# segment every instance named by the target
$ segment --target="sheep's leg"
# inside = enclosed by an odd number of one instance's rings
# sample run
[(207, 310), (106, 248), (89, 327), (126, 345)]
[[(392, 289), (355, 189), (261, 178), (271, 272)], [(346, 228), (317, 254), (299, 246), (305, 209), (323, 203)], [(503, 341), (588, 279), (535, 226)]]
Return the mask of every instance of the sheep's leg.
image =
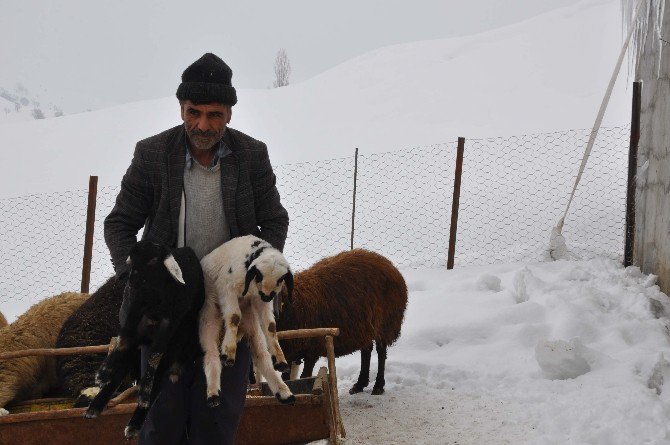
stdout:
[(294, 360), (290, 362), (290, 370), (282, 372), (281, 376), (283, 381), (299, 379), (300, 374), (300, 367), (302, 360), (296, 361)]
[[(111, 398), (115, 390), (118, 388), (126, 374), (131, 364), (128, 360), (124, 361), (119, 359), (110, 370), (109, 368), (108, 380), (104, 383), (100, 385), (100, 389), (89, 405), (84, 415), (87, 418), (95, 418), (100, 414)], [(127, 355), (126, 359), (132, 357), (132, 355)]]
[(241, 311), (235, 294), (231, 292), (227, 292), (222, 299), (222, 309), (225, 326), (225, 330), (224, 337), (221, 344), (221, 359), (224, 366), (231, 367), (235, 364), (238, 335), (238, 331), (241, 320)]
[(259, 323), (253, 310), (245, 311), (245, 325), (246, 331), (249, 337), (253, 363), (267, 382), (269, 387), (276, 397), (281, 403), (288, 404), (295, 403), (295, 397), (273, 368), (272, 361)]
[(318, 359), (318, 357), (306, 357), (304, 360), (304, 364), (302, 374), (301, 372), (300, 378), (307, 378), (312, 376), (314, 368)]
[(385, 367), (385, 363), (387, 356), (387, 348), (386, 344), (382, 341), (375, 341), (378, 358), (378, 370), (374, 386), (373, 385), (372, 395), (379, 395), (384, 393), (385, 379), (384, 380)]
[(260, 383), (259, 379), (257, 379), (256, 374), (257, 376), (256, 368), (252, 362), (250, 366), (249, 373), (249, 384), (253, 384)]
[(144, 408), (148, 408), (150, 403), (150, 398), (154, 383), (156, 371), (167, 348), (168, 343), (172, 337), (177, 323), (166, 318), (163, 318), (160, 323), (153, 342), (150, 349), (147, 364), (147, 368), (140, 382), (138, 394), (138, 406)]
[(358, 379), (354, 385), (349, 391), (350, 394), (361, 393), (369, 383), (369, 376), (371, 356), (373, 348), (373, 343), (371, 343), (366, 347), (361, 350), (361, 367)]
[(137, 342), (132, 336), (120, 336), (118, 346), (109, 353), (96, 373), (95, 378), (95, 383), (100, 387), (108, 383), (113, 372), (113, 371), (119, 364), (124, 363), (128, 360), (128, 356), (133, 349), (137, 347)]
[(206, 392), (208, 405), (215, 406), (219, 404), (221, 368), (221, 361), (218, 343), (222, 326), (222, 316), (213, 299), (209, 295), (200, 313), (199, 330), (199, 334), (200, 344), (204, 353), (203, 362), (203, 366), (207, 384), (207, 390)]
[(127, 440), (135, 437), (139, 432), (144, 422), (149, 411), (151, 405), (156, 398), (160, 390), (160, 384), (155, 384), (151, 390), (150, 399), (150, 404), (146, 407), (142, 407), (138, 404), (129, 422), (124, 430), (124, 434)]
[(267, 347), (269, 350), (275, 370), (282, 372), (288, 371), (290, 367), (287, 362), (278, 340), (276, 325), (272, 304), (263, 302), (260, 298), (252, 298), (252, 304), (258, 316), (261, 327), (266, 340)]

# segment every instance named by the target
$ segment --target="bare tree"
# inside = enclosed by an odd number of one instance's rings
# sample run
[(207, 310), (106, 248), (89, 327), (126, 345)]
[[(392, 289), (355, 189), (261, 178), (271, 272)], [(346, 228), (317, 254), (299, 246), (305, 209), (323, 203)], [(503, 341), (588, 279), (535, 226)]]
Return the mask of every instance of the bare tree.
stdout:
[(34, 108), (32, 111), (32, 115), (34, 119), (45, 119), (45, 115), (44, 114), (40, 108)]
[(291, 73), (291, 69), (290, 62), (287, 55), (286, 51), (284, 49), (280, 49), (277, 54), (275, 61), (274, 68), (275, 76), (275, 80), (273, 84), (275, 88), (289, 85), (289, 77)]

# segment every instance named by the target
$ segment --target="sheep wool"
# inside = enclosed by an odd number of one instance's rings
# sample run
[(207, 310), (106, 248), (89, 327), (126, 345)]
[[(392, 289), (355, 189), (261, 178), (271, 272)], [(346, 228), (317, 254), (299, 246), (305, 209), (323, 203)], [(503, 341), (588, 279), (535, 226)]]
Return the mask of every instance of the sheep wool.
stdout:
[[(37, 348), (54, 348), (57, 337), (63, 323), (77, 308), (87, 300), (89, 294), (67, 292), (43, 300), (34, 305), (10, 325), (0, 330), (0, 352), (14, 351)], [(9, 402), (41, 397), (57, 384), (56, 371), (56, 357), (26, 357), (0, 361), (0, 408), (3, 408), (3, 414), (7, 414), (4, 408)]]
[[(292, 301), (284, 303), (277, 327), (281, 330), (335, 327), (340, 328), (340, 335), (334, 338), (335, 356), (347, 355), (360, 350), (362, 358), (359, 379), (350, 392), (361, 392), (368, 383), (370, 358), (374, 342), (377, 350), (379, 361), (378, 373), (372, 394), (383, 394), (386, 349), (399, 338), (407, 304), (407, 286), (399, 270), (384, 256), (362, 249), (354, 249), (321, 260), (309, 268), (296, 274)], [(316, 339), (283, 340), (282, 348), (287, 359), (293, 362), (305, 361), (302, 377), (310, 376), (317, 359), (326, 355), (324, 343)]]
[[(56, 347), (61, 348), (104, 345), (109, 343), (111, 338), (118, 333), (120, 326), (118, 314), (121, 308), (126, 281), (113, 276), (89, 296), (91, 297), (72, 313), (63, 324), (56, 342)], [(91, 355), (76, 355), (57, 357), (57, 373), (60, 387), (71, 397), (76, 399), (75, 407), (87, 406), (90, 401), (86, 396), (82, 396), (82, 391), (95, 387), (95, 373), (99, 368), (105, 358), (106, 354), (95, 354)], [(136, 379), (139, 375), (139, 352), (136, 364), (132, 372), (132, 377)]]

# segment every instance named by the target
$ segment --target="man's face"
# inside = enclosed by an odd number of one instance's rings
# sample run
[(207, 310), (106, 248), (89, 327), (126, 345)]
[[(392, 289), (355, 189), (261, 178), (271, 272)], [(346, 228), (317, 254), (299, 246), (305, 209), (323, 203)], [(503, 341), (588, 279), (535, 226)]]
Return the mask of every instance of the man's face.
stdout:
[(186, 100), (181, 103), (181, 113), (192, 148), (202, 150), (207, 150), (211, 148), (220, 140), (224, 133), (226, 126), (230, 121), (232, 114), (232, 110), (231, 106), (216, 103), (199, 105), (195, 105), (190, 101)]

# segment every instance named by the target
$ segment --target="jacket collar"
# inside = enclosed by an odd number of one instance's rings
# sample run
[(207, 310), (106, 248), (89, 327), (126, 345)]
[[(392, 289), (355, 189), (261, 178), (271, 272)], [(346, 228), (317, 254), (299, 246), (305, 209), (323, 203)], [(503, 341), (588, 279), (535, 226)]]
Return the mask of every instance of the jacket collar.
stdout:
[[(174, 135), (167, 145), (166, 155), (167, 173), (167, 181), (170, 212), (170, 231), (172, 235), (171, 245), (176, 247), (179, 223), (179, 217), (183, 187), (183, 178), (186, 161), (186, 133), (182, 123), (176, 130)], [(239, 160), (237, 154), (239, 147), (235, 142), (234, 131), (229, 128), (225, 131), (222, 141), (231, 151), (221, 159), (221, 186), (224, 211), (231, 233), (231, 238), (239, 235), (239, 230), (236, 218), (236, 210), (235, 201), (239, 170)]]

